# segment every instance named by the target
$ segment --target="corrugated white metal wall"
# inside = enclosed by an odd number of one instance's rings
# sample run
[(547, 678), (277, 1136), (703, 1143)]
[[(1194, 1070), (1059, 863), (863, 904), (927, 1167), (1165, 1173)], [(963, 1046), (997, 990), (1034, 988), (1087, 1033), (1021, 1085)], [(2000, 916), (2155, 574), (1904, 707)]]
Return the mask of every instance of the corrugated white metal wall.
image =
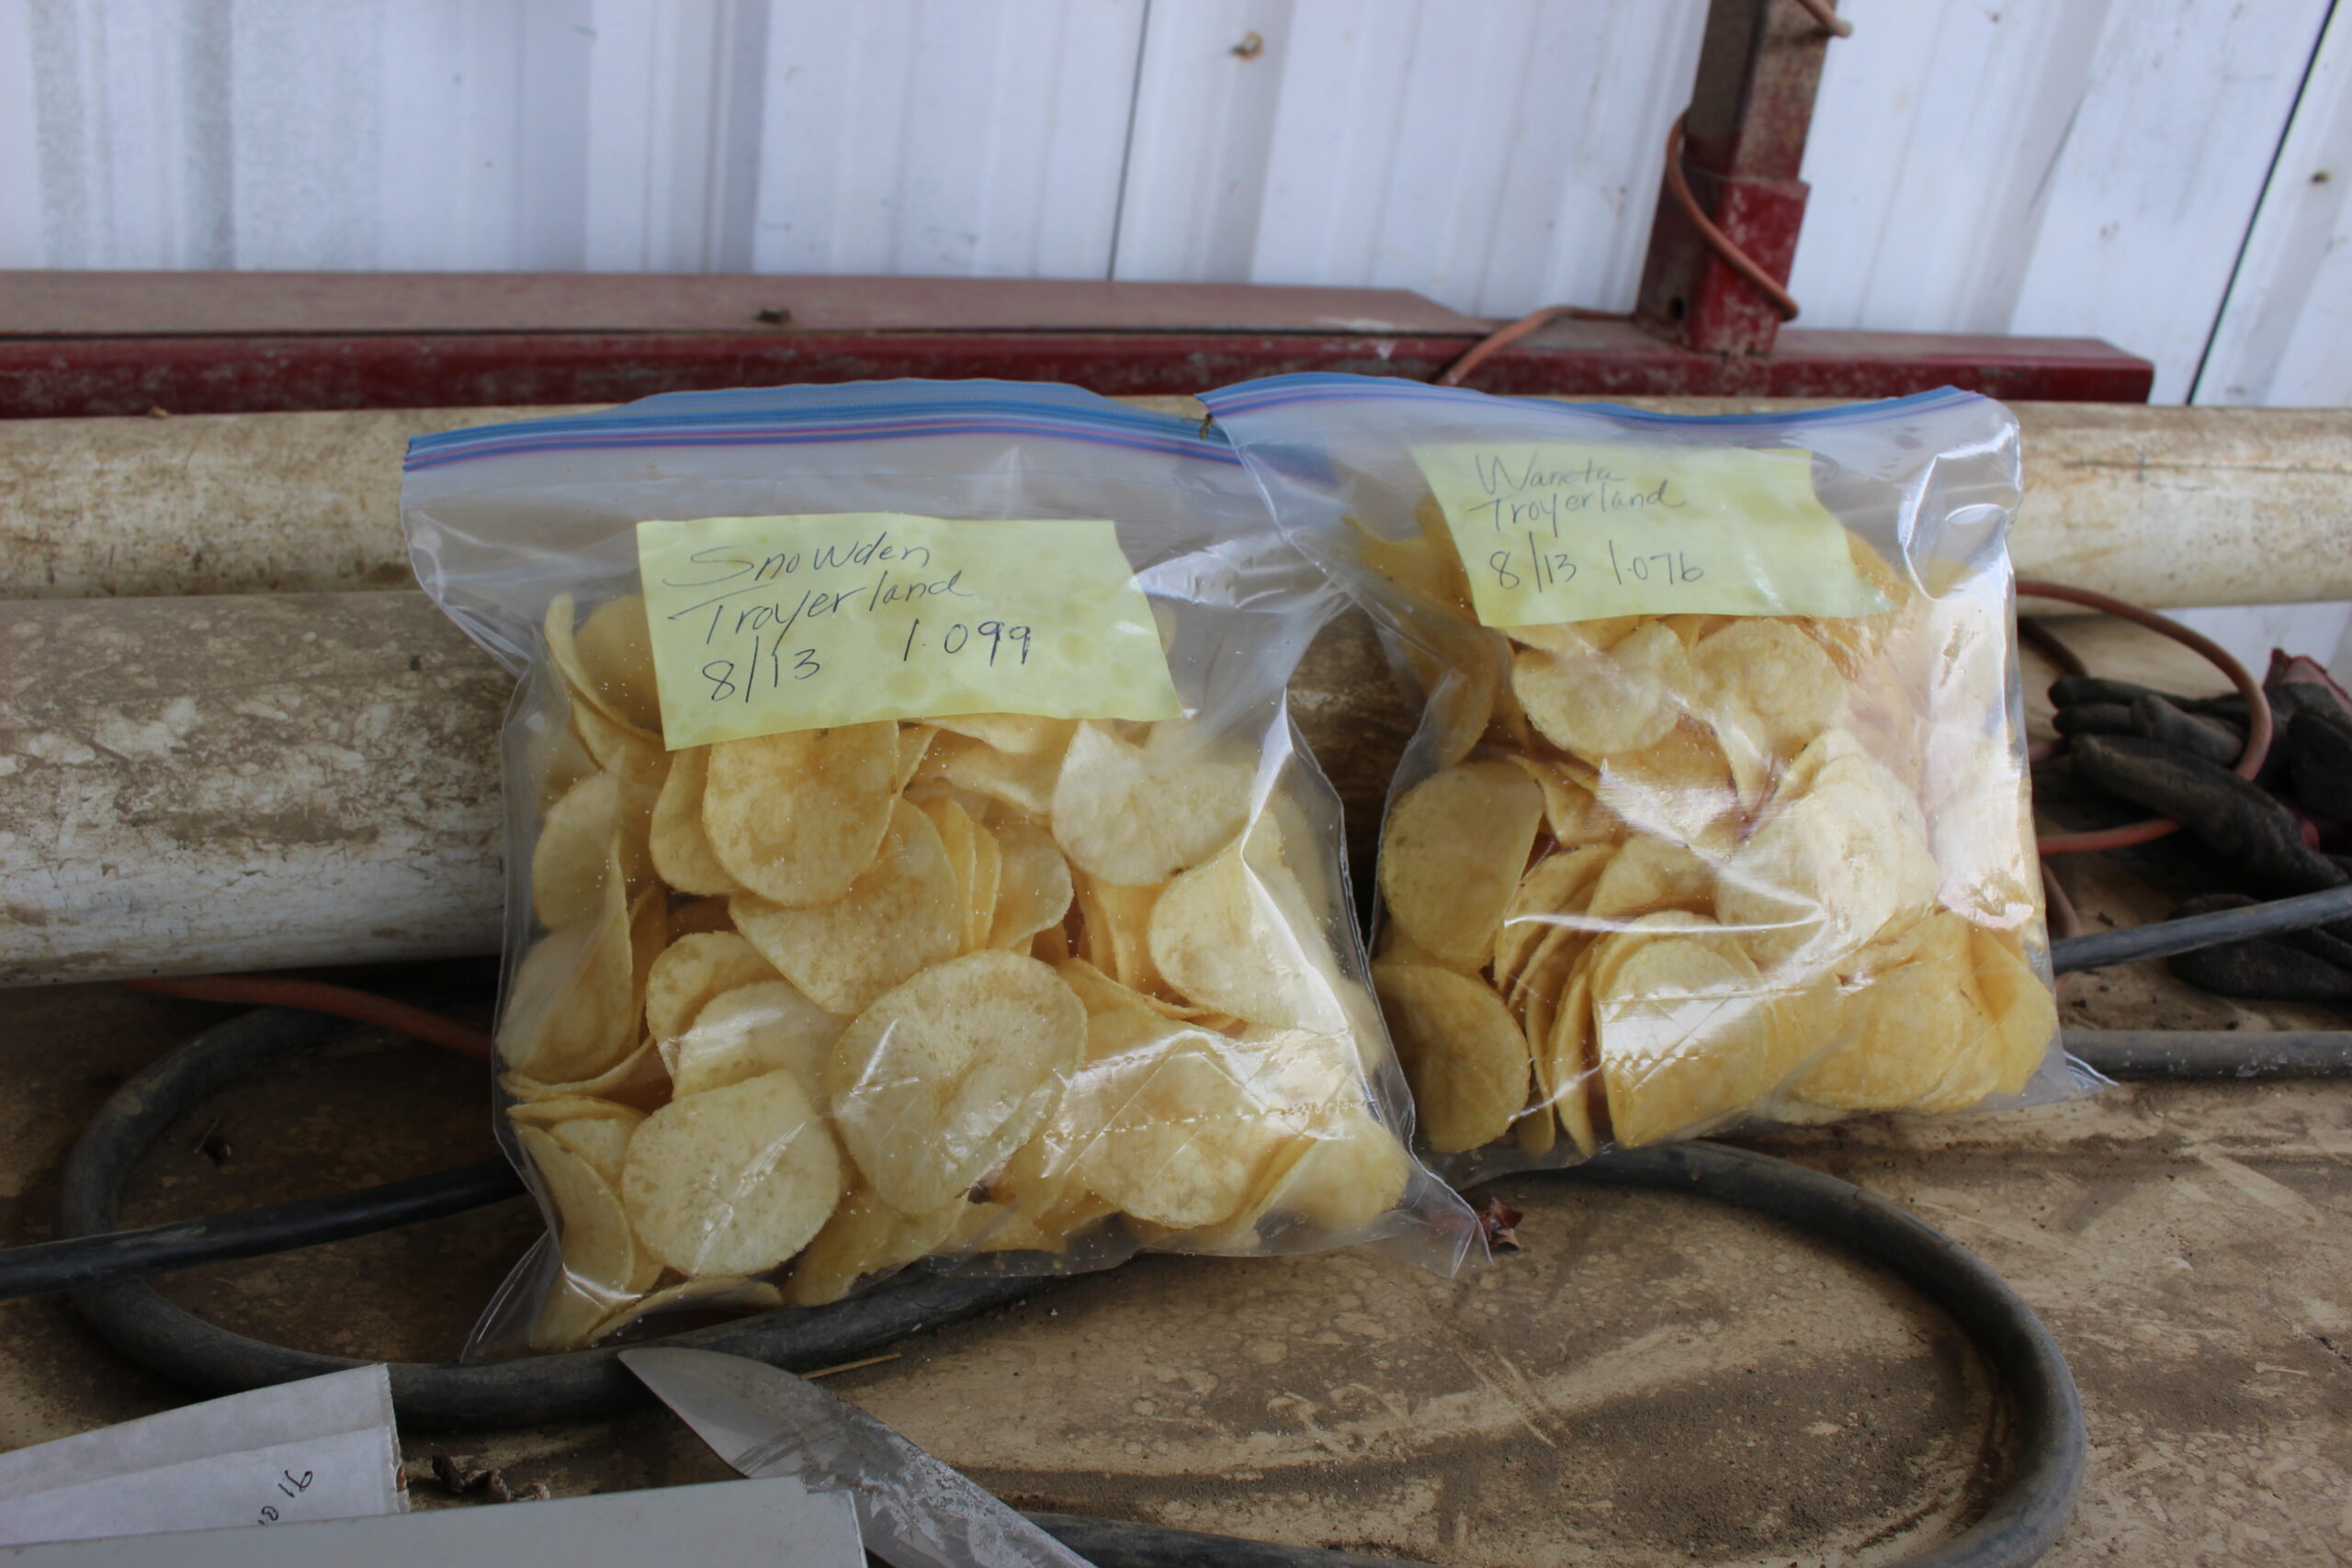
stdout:
[[(1497, 317), (1551, 302), (1629, 307), (1647, 236), (1665, 130), (1688, 97), (1704, 0), (0, 0), (0, 266), (779, 271), (1128, 277), (1399, 286)], [(1813, 325), (2101, 335), (2156, 362), (2156, 400), (2326, 406), (2352, 402), (2352, 22), (2329, 0), (1842, 0), (1856, 34), (1831, 46), (1804, 172), (1815, 191), (1792, 283)], [(2209, 630), (2256, 657), (2275, 635), (2324, 650), (2347, 619), (2335, 606), (2204, 615)]]
[[(1662, 132), (1688, 95), (1704, 0), (0, 0), (0, 264), (13, 266), (709, 269), (1181, 278), (1401, 285), (1477, 312), (1510, 316), (1544, 302), (1629, 305), (1654, 204)], [(2341, 160), (2352, 145), (2352, 23), (2329, 24), (2334, 0), (1845, 0), (1856, 36), (1831, 47), (1806, 172), (1815, 190), (1792, 285), (1816, 324), (2103, 335), (2157, 361), (2159, 401), (2352, 401), (2352, 267), (2342, 260)]]

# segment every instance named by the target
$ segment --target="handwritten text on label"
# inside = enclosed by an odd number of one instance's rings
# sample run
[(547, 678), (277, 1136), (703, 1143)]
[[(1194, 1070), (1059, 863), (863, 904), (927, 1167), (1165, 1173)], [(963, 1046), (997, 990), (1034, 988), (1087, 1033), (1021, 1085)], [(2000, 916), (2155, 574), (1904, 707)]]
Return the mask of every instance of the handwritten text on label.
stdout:
[(1066, 717), (1161, 718), (1180, 712), (1151, 612), (1108, 521), (951, 521), (888, 513), (641, 523), (638, 538), (667, 742), (673, 748), (836, 724), (1005, 711)]
[(1864, 615), (1887, 607), (1853, 565), (1845, 529), (1815, 496), (1808, 452), (1715, 446), (1547, 444), (1532, 446), (1450, 446), (1416, 448), (1412, 455), (1432, 487), (1470, 580), (1474, 603), (1482, 623), (1501, 626), (1574, 621), (1632, 614)]

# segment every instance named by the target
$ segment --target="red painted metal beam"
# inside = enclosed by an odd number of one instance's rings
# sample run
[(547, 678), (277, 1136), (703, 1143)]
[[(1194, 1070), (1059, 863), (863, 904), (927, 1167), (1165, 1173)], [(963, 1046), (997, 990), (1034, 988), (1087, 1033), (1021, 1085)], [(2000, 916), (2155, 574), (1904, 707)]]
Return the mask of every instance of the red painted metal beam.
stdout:
[[(1828, 34), (1797, 0), (1713, 0), (1709, 11), (1690, 106), (1685, 117), (1684, 172), (1696, 203), (1732, 242), (1776, 281), (1785, 286), (1792, 265), (1808, 192), (1800, 173)], [(1777, 307), (1712, 245), (1674, 197), (1670, 180), (1663, 180), (1634, 315), (1647, 328), (1684, 348), (1725, 355), (1761, 355), (1772, 352), (1782, 319)]]
[[(436, 406), (483, 406), (620, 401), (659, 392), (799, 382), (831, 383), (906, 376), (1069, 381), (1107, 394), (1191, 393), (1234, 381), (1306, 369), (1428, 378), (1468, 346), (1467, 335), (1172, 332), (1115, 333), (907, 332), (903, 333), (427, 333), (0, 339), (0, 418)], [(2020, 400), (2144, 401), (2154, 372), (2147, 363), (2098, 341), (1788, 331), (1770, 356), (1718, 356), (1679, 348), (1623, 321), (1566, 321), (1496, 355), (1478, 369), (1472, 384), (1496, 391), (1608, 396), (1728, 395), (1854, 399), (1894, 396), (1948, 384)]]

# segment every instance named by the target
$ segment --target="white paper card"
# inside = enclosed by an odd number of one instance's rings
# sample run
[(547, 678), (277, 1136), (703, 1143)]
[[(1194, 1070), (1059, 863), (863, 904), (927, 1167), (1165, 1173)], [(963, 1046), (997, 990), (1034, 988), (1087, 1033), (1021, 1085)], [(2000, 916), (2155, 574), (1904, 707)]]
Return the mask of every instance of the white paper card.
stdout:
[(791, 1477), (601, 1495), (550, 1502), (468, 1506), (388, 1517), (0, 1549), (0, 1568), (515, 1568), (522, 1564), (557, 1563), (566, 1568), (646, 1568), (647, 1563), (756, 1564), (767, 1568), (863, 1568), (865, 1561), (852, 1505), (842, 1493), (811, 1495)]
[(405, 1508), (388, 1374), (378, 1365), (232, 1395), (0, 1456), (0, 1545), (392, 1515)]

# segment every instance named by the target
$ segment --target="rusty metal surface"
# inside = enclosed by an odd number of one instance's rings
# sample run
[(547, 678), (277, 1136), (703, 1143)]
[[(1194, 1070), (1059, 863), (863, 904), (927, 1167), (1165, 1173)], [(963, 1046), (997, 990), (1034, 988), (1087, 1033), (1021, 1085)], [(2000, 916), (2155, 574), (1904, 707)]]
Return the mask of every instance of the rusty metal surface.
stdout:
[[(1063, 381), (1111, 395), (1185, 394), (1258, 377), (1312, 371), (1429, 378), (1464, 352), (1467, 337), (1338, 333), (896, 332), (333, 335), (207, 338), (0, 339), (0, 419), (286, 411), (618, 401), (662, 392), (798, 382), (832, 384), (898, 377)], [(2097, 340), (1818, 332), (1787, 341), (1777, 355), (1726, 356), (1678, 348), (1625, 321), (1600, 321), (1529, 338), (1491, 358), (1476, 378), (1486, 389), (1555, 394), (1885, 397), (1951, 384), (2009, 398), (2126, 401), (2144, 400), (2154, 375), (2148, 363)]]
[[(1809, 189), (1799, 177), (1828, 34), (1795, 0), (1712, 0), (1686, 121), (1685, 171), (1696, 202), (1725, 236), (1774, 280), (1785, 286), (1792, 265)], [(1782, 319), (1771, 302), (1722, 257), (1676, 200), (1669, 182), (1663, 181), (1634, 313), (1641, 324), (1681, 347), (1729, 356), (1761, 355), (1774, 351)]]
[(1481, 333), (1485, 323), (1405, 289), (1074, 279), (618, 273), (295, 273), (177, 271), (0, 271), (0, 338), (512, 333), (738, 333), (762, 327), (767, 335), (922, 331), (1164, 331), (1408, 334)]
[[(505, 408), (0, 423), (0, 597), (230, 593), (405, 587), (411, 582), (398, 517), (399, 458), (409, 435), (559, 411)], [(2352, 412), (2018, 404), (2028, 489), (2012, 546), (2021, 570), (2163, 606), (2352, 598)], [(1798, 406), (1758, 400), (1641, 400), (1640, 406), (1689, 414)], [(1193, 399), (1139, 400), (1144, 405), (1197, 416)]]

